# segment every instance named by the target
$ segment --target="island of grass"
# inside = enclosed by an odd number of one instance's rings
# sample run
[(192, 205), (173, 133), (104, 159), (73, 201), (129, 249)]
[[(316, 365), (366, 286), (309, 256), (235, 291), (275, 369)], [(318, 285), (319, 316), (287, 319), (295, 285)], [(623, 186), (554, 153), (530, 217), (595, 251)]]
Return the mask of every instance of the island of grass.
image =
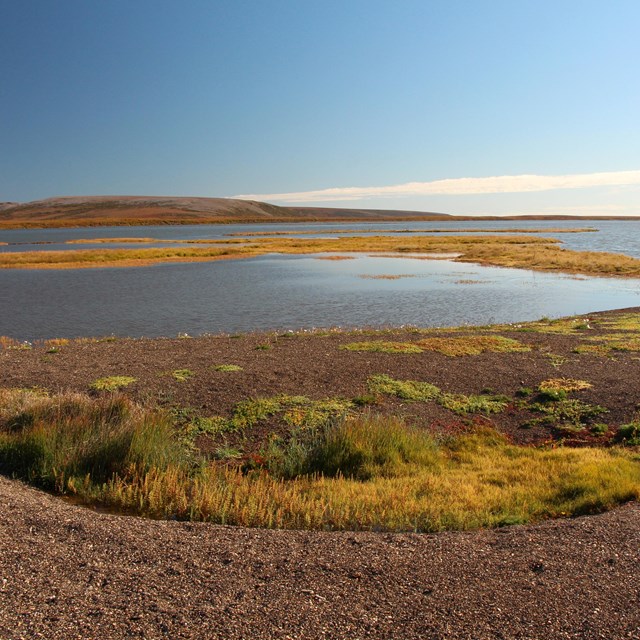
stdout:
[[(21, 343), (3, 339), (3, 385), (0, 391), (0, 467), (4, 473), (84, 502), (142, 515), (271, 528), (360, 529), (421, 532), (489, 527), (597, 512), (640, 497), (640, 413), (640, 311), (636, 309), (572, 318), (476, 328), (371, 330), (242, 335), (234, 338), (207, 336), (185, 340), (163, 340), (161, 350), (150, 339), (58, 340), (54, 357), (47, 341), (23, 350)], [(603, 351), (585, 351), (584, 346), (601, 346)], [(259, 355), (267, 347), (273, 358)], [(108, 362), (119, 362), (117, 373)]]
[(574, 273), (597, 276), (640, 277), (640, 259), (614, 253), (574, 251), (563, 248), (558, 239), (526, 235), (471, 235), (461, 236), (434, 235), (341, 237), (337, 238), (264, 237), (234, 239), (183, 241), (184, 246), (160, 247), (139, 247), (146, 242), (161, 242), (148, 238), (132, 242), (132, 248), (85, 249), (57, 251), (0, 252), (0, 269), (56, 269), (110, 267), (138, 267), (161, 263), (183, 263), (248, 258), (272, 253), (291, 254), (312, 254), (322, 257), (344, 257), (345, 253), (366, 253), (390, 257), (412, 257), (420, 259), (450, 259), (456, 261), (503, 267), (523, 268), (544, 271)]

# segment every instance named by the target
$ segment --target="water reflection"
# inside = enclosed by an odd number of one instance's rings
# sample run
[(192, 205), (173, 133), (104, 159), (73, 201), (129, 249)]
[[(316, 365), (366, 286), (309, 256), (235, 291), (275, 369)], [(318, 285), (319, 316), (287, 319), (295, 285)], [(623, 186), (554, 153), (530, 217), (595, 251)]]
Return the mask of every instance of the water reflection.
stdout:
[[(486, 267), (436, 260), (359, 256), (350, 260), (321, 260), (314, 256), (291, 256), (269, 255), (245, 260), (165, 265), (128, 269), (33, 270), (0, 270), (0, 334), (23, 340), (90, 335), (174, 336), (181, 332), (192, 334), (336, 326), (377, 326), (409, 324), (431, 326), (519, 321), (639, 305), (640, 281), (635, 279), (573, 278), (562, 275)], [(396, 279), (376, 276), (408, 276)]]

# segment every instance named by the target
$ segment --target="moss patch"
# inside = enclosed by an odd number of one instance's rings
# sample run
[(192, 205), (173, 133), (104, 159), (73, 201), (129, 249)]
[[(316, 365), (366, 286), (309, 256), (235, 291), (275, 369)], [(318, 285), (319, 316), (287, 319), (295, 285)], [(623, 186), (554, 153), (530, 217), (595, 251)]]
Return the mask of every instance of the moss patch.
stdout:
[(384, 374), (371, 376), (368, 380), (368, 384), (369, 390), (373, 393), (395, 396), (405, 400), (420, 401), (426, 402), (437, 398), (440, 393), (440, 389), (436, 386), (426, 382), (421, 382), (409, 380), (395, 380), (389, 376)]
[(130, 385), (136, 381), (136, 377), (126, 376), (110, 376), (108, 377), (99, 378), (90, 385), (90, 389), (97, 391), (102, 391), (115, 392)]
[(420, 340), (417, 344), (421, 347), (426, 350), (439, 352), (451, 357), (471, 355), (476, 355), (486, 352), (497, 352), (501, 353), (510, 352), (529, 352), (531, 348), (514, 339), (501, 336), (473, 335), (458, 337), (439, 337), (427, 338)]

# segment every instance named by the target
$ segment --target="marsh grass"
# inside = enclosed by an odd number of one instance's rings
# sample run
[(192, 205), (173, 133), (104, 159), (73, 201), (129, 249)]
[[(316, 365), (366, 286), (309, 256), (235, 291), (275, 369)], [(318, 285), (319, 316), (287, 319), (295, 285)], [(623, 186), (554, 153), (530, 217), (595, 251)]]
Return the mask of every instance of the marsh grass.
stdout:
[(375, 253), (400, 256), (410, 254), (453, 254), (451, 260), (507, 267), (595, 275), (636, 277), (640, 275), (640, 260), (621, 254), (573, 251), (561, 248), (557, 239), (525, 235), (497, 235), (448, 236), (368, 236), (328, 238), (259, 237), (249, 243), (225, 244), (218, 242), (213, 246), (107, 249), (27, 252), (9, 252), (0, 254), (0, 268), (75, 268), (117, 266), (141, 266), (165, 262), (187, 262), (249, 257), (271, 253), (297, 254), (346, 253), (352, 252)]
[(185, 462), (185, 453), (172, 436), (172, 423), (162, 414), (143, 410), (124, 396), (113, 395), (95, 398), (80, 394), (68, 394), (50, 397), (28, 391), (4, 391), (0, 398), (0, 469), (44, 487), (61, 491), (74, 491), (81, 486), (87, 487), (106, 482), (115, 475), (125, 477)]
[[(423, 430), (409, 428), (399, 419), (369, 415), (326, 422), (319, 428), (297, 430), (297, 443), (274, 443), (272, 460), (265, 458), (265, 466), (248, 472), (223, 464), (205, 465), (176, 435), (172, 420), (165, 414), (142, 409), (123, 396), (93, 397), (69, 394), (49, 397), (23, 390), (5, 390), (0, 393), (0, 468), (6, 473), (59, 492), (75, 493), (78, 500), (136, 514), (258, 527), (409, 531), (438, 531), (446, 529), (469, 529), (535, 521), (541, 518), (594, 513), (640, 496), (640, 463), (636, 453), (621, 449), (542, 449), (513, 446), (495, 432), (485, 430), (438, 440)], [(236, 458), (240, 451), (222, 447), (217, 455), (224, 460)], [(278, 468), (276, 449), (289, 458), (290, 466)]]

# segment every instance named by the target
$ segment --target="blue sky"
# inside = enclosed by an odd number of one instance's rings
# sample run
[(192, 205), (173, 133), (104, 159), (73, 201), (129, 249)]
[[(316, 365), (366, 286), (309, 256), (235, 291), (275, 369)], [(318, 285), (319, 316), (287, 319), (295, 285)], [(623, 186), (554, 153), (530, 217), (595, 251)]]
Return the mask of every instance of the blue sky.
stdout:
[(573, 0), (312, 1), (97, 0), (0, 0), (0, 201), (25, 201), (61, 195), (139, 195), (250, 196), (276, 203), (406, 209), (466, 214), (565, 213), (640, 215), (640, 2)]

